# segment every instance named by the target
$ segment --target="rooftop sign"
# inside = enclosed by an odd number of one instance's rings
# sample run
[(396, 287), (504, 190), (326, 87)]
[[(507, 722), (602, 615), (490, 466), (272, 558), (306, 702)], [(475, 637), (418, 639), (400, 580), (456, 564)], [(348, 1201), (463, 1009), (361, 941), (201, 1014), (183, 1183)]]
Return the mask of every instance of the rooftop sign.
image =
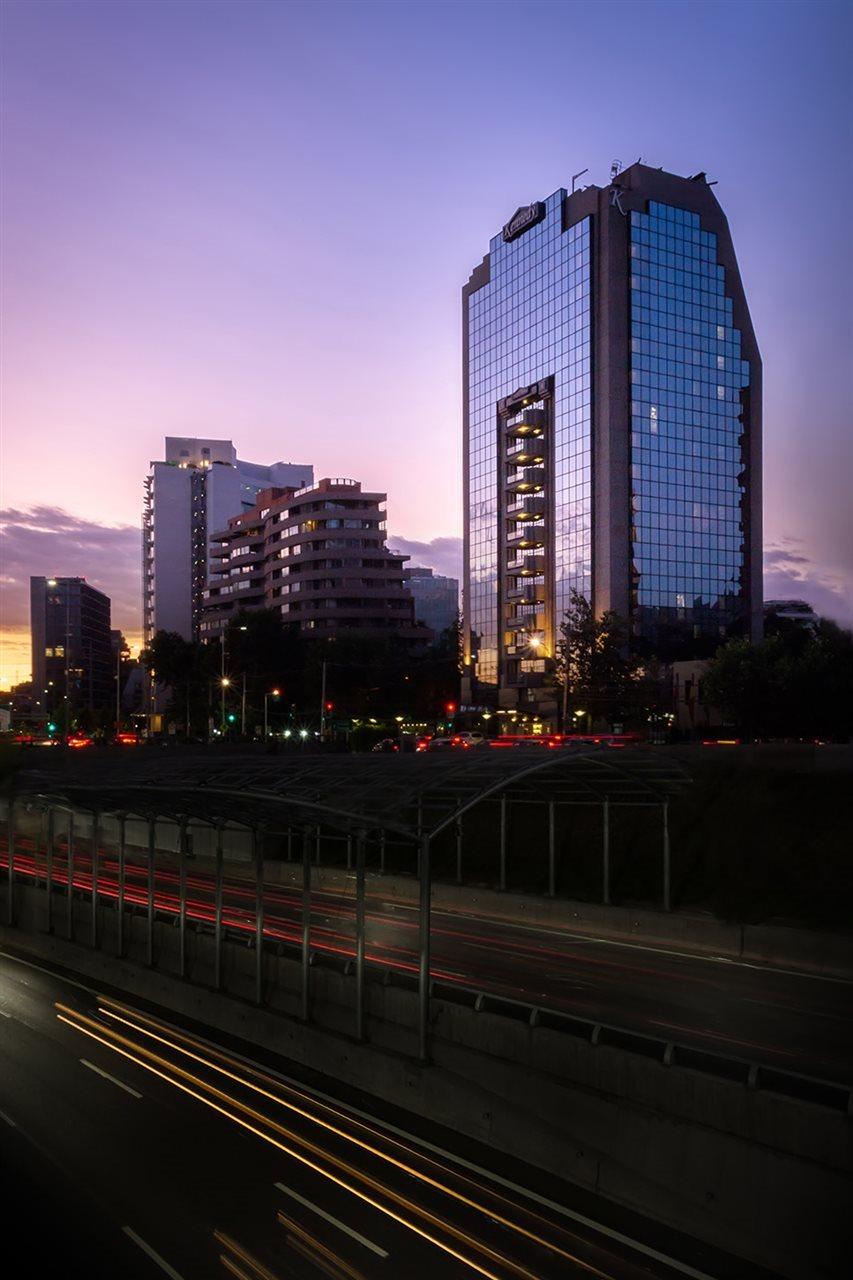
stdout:
[(519, 207), (513, 216), (503, 228), (502, 237), (505, 242), (510, 242), (545, 218), (546, 208), (544, 202), (535, 202), (527, 206)]

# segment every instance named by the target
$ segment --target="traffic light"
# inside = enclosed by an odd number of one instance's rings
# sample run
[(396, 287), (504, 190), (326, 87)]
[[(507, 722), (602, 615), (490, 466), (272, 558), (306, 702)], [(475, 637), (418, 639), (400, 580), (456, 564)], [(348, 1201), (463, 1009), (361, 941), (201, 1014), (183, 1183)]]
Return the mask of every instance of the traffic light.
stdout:
[(334, 708), (334, 703), (328, 700), (325, 704), (325, 712), (331, 712)]
[(453, 702), (447, 702), (445, 709), (447, 715), (453, 715), (457, 710), (457, 705)]
[(236, 717), (235, 713), (229, 713), (227, 717), (228, 724), (232, 724), (236, 722)]
[(56, 731), (57, 727), (56, 723), (52, 722), (48, 722), (47, 727), (48, 733), (53, 733)]

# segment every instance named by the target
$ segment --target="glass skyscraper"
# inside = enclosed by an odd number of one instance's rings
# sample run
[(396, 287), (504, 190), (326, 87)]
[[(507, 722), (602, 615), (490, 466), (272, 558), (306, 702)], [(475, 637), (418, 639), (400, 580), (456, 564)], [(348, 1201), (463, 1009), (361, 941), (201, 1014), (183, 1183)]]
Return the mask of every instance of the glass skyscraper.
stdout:
[(634, 648), (663, 658), (700, 656), (731, 634), (756, 635), (761, 620), (760, 361), (726, 221), (704, 174), (684, 179), (638, 164), (615, 176), (610, 186), (554, 195), (516, 211), (463, 291), (465, 523), (465, 701), (534, 709), (553, 721), (556, 709), (550, 671), (572, 588), (590, 600), (597, 614), (611, 608), (628, 618)]

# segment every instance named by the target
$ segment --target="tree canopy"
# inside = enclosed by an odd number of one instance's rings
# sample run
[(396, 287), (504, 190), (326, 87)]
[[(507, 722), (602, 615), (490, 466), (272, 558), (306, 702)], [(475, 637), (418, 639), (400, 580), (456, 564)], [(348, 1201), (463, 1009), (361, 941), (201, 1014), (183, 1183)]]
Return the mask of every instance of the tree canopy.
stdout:
[(767, 627), (769, 632), (761, 643), (753, 646), (747, 640), (734, 640), (718, 650), (703, 681), (704, 699), (717, 708), (747, 736), (848, 739), (853, 731), (853, 635), (829, 620), (821, 620), (811, 629), (780, 618)]

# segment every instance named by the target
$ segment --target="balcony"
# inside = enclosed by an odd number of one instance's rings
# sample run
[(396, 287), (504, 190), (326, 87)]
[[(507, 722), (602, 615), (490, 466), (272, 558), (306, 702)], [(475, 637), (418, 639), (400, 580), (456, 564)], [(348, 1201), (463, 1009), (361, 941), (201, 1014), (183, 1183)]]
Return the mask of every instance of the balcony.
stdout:
[(545, 459), (546, 442), (544, 436), (535, 436), (515, 440), (506, 450), (506, 460), (516, 465), (541, 464)]
[(546, 501), (544, 497), (536, 495), (532, 496), (526, 495), (509, 503), (506, 510), (507, 518), (518, 521), (525, 521), (540, 520), (546, 515)]
[(506, 593), (507, 601), (513, 603), (543, 604), (545, 597), (545, 590), (544, 585), (525, 584), (521, 586), (511, 587)]
[(527, 578), (544, 575), (546, 571), (546, 558), (542, 556), (520, 556), (509, 559), (506, 568), (508, 574)]
[(547, 412), (542, 409), (525, 409), (516, 422), (506, 426), (506, 434), (515, 437), (523, 437), (535, 434), (544, 430), (547, 425)]
[(513, 550), (535, 549), (545, 547), (545, 530), (543, 524), (531, 524), (508, 534), (506, 540), (507, 548)]
[(529, 612), (516, 614), (507, 618), (504, 623), (506, 630), (514, 632), (522, 631), (529, 632), (534, 632), (541, 629), (543, 624), (543, 617), (533, 609)]
[(507, 491), (511, 494), (526, 494), (542, 489), (546, 480), (545, 470), (541, 467), (527, 467), (520, 473), (507, 481)]

